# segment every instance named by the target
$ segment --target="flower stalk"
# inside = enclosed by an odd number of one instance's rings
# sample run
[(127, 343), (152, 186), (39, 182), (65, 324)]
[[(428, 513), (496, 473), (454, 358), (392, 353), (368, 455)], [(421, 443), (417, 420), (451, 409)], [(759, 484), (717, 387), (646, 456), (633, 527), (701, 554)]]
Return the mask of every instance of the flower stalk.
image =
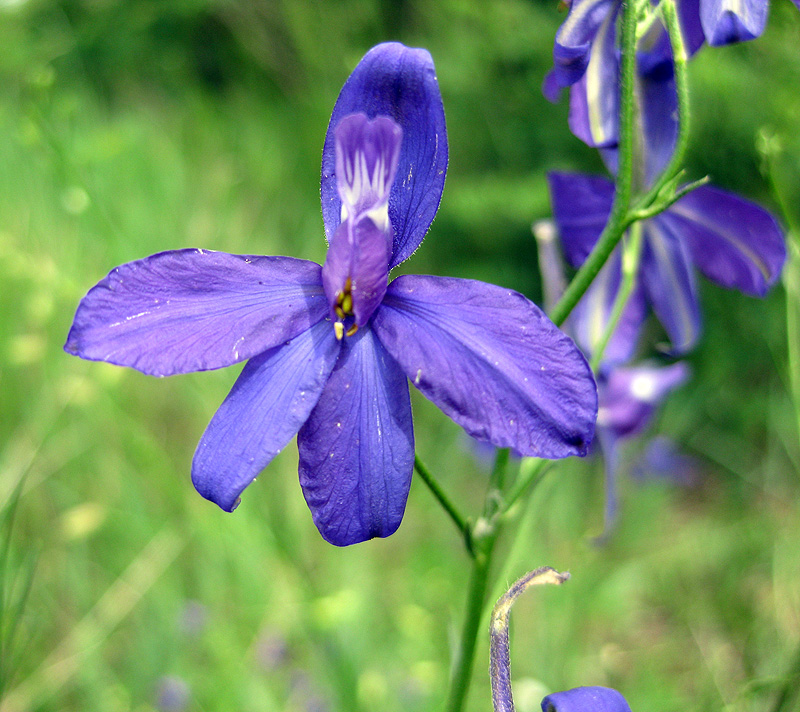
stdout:
[(492, 692), (492, 700), (494, 712), (514, 712), (510, 667), (509, 640), (509, 622), (511, 608), (518, 597), (531, 586), (547, 584), (560, 585), (569, 579), (569, 573), (560, 573), (549, 567), (542, 567), (526, 574), (515, 582), (511, 587), (497, 602), (492, 612), (490, 628), (490, 673)]

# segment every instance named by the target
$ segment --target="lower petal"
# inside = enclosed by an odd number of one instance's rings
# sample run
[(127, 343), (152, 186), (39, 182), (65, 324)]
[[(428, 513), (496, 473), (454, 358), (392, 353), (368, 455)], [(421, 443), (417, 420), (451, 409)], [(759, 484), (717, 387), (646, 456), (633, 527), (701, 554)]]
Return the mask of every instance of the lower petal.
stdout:
[[(593, 356), (606, 331), (621, 284), (621, 262), (619, 250), (615, 250), (576, 306), (569, 318), (570, 332), (586, 355)], [(641, 328), (646, 316), (646, 305), (641, 288), (637, 285), (631, 293), (603, 354), (601, 362), (606, 367), (626, 362), (631, 358), (636, 348)]]
[(555, 458), (586, 453), (593, 434), (597, 406), (595, 384), (586, 361), (572, 341), (555, 327), (537, 306), (519, 294), (503, 288), (471, 280), (406, 275), (391, 282), (384, 301), (373, 317), (372, 327), (383, 344), (418, 389), (475, 438), (503, 447), (511, 447), (523, 455)]
[(251, 359), (245, 366), (231, 391), (210, 422), (195, 452), (192, 468), (192, 480), (199, 493), (228, 512), (234, 509), (241, 493), (296, 434), (315, 406), (335, 363), (340, 346), (328, 321), (322, 321), (289, 342)]
[(699, 335), (700, 327), (700, 313), (695, 278), (688, 252), (679, 238), (663, 228), (663, 224), (655, 219), (650, 219), (644, 228), (644, 242), (640, 274), (642, 284), (655, 313), (667, 332), (675, 353), (685, 353), (693, 347)]
[(413, 469), (414, 449), (410, 400), (406, 377), (370, 330), (364, 329), (344, 339), (341, 355), (316, 407), (298, 435), (300, 482), (315, 523), (324, 539), (335, 545), (344, 546), (392, 534), (398, 528), (404, 513)]

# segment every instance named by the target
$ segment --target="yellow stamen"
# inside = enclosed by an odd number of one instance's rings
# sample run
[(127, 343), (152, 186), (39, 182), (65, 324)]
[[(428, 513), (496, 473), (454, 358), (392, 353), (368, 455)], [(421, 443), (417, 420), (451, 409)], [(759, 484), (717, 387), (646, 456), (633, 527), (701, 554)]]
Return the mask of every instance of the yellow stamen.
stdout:
[(345, 313), (341, 306), (337, 305), (334, 309), (336, 314), (339, 318), (342, 321), (345, 317)]
[[(337, 340), (341, 341), (344, 335), (344, 330), (343, 323), (339, 321), (334, 322), (334, 327), (335, 335)], [(349, 330), (348, 333), (349, 336)]]
[(352, 312), (353, 302), (352, 296), (350, 292), (345, 293), (345, 294), (341, 304), (341, 308), (346, 315)]
[(354, 324), (347, 330), (346, 335), (349, 337), (354, 335), (358, 330), (358, 324)]

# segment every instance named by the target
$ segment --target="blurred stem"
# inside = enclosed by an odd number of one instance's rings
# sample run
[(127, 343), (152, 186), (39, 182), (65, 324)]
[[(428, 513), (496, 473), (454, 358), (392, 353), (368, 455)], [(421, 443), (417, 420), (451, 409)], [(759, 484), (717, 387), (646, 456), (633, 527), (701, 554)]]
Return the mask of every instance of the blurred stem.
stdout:
[(798, 435), (800, 439), (800, 246), (790, 233), (788, 244), (788, 251), (789, 259), (784, 271), (784, 281), (786, 293), (787, 348), (788, 367)]
[(621, 282), (613, 304), (610, 316), (600, 340), (595, 349), (590, 364), (593, 372), (597, 373), (603, 358), (604, 353), (617, 326), (635, 286), (642, 248), (642, 228), (641, 223), (634, 223), (629, 233), (630, 238), (624, 245), (623, 249), (621, 271), (622, 269)]
[[(464, 539), (467, 550), (471, 556), (475, 556), (471, 542), (469, 527), (465, 519), (460, 513), (441, 487), (438, 482), (427, 467), (415, 453), (414, 467), (421, 478), (456, 526)], [(497, 468), (497, 461), (494, 467)]]
[(518, 476), (513, 486), (509, 492), (504, 498), (503, 503), (503, 514), (507, 513), (521, 496), (530, 488), (538, 483), (549, 468), (553, 465), (552, 461), (536, 458), (529, 457), (523, 459), (520, 465)]
[(789, 712), (797, 709), (796, 704), (800, 687), (800, 646), (796, 651), (794, 659), (787, 674), (786, 680), (777, 697), (772, 712)]
[(764, 158), (765, 172), (770, 184), (772, 193), (778, 204), (783, 217), (787, 225), (787, 262), (783, 271), (783, 279), (786, 296), (786, 310), (788, 374), (797, 430), (798, 441), (800, 442), (800, 223), (793, 219), (794, 208), (788, 196), (787, 191), (780, 178), (777, 162), (781, 152), (779, 140), (762, 132), (760, 149)]
[(620, 77), (619, 158), (614, 200), (609, 219), (594, 248), (571, 282), (549, 317), (557, 326), (561, 326), (597, 275), (620, 240), (629, 224), (628, 211), (630, 204), (633, 179), (634, 121), (636, 69), (636, 33), (637, 19), (635, 4), (629, 0), (622, 3), (621, 16), (622, 51)]

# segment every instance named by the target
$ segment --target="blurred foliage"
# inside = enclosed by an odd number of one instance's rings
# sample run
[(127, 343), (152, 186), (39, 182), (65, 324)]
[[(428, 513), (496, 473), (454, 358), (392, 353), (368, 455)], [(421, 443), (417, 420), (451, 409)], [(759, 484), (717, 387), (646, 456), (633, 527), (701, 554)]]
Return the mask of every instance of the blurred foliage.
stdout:
[[(567, 132), (567, 101), (551, 106), (540, 94), (560, 16), (553, 3), (531, 1), (245, 0), (0, 0), (0, 397), (0, 503), (24, 480), (7, 559), (25, 571), (27, 551), (38, 551), (36, 575), (18, 629), (27, 638), (2, 710), (153, 710), (177, 679), (189, 688), (188, 710), (431, 710), (440, 706), (465, 583), (465, 559), (450, 524), (416, 481), (402, 528), (392, 538), (339, 551), (319, 539), (296, 482), (296, 452), (288, 447), (248, 491), (235, 515), (226, 515), (194, 493), (188, 475), (193, 448), (239, 369), (160, 380), (63, 355), (61, 348), (79, 297), (113, 266), (154, 252), (187, 246), (323, 260), (325, 250), (318, 198), (320, 153), (329, 115), (341, 84), (369, 46), (390, 39), (428, 48), (435, 59), (448, 119), (451, 162), (440, 214), (408, 270), (494, 281), (539, 299), (538, 270), (530, 223), (549, 214), (545, 175), (551, 169), (602, 172), (598, 157)], [(604, 549), (588, 544), (602, 526), (602, 478), (596, 461), (566, 463), (545, 479), (525, 512), (500, 583), (543, 564), (573, 571), (569, 585), (530, 596), (514, 610), (512, 658), (521, 712), (536, 709), (542, 692), (582, 684), (614, 684), (637, 710), (766, 709), (783, 690), (800, 645), (799, 454), (788, 381), (782, 288), (762, 302), (703, 285), (705, 335), (691, 362), (695, 378), (671, 399), (656, 426), (698, 459), (703, 477), (693, 489), (623, 482), (621, 527)], [(689, 172), (774, 207), (756, 138), (770, 136), (787, 206), (796, 210), (799, 167), (800, 77), (796, 40), (800, 19), (790, 2), (774, 3), (769, 30), (761, 40), (737, 47), (702, 51), (692, 63), (694, 130)], [(471, 452), (459, 428), (414, 394), (418, 450), (467, 511), (478, 511), (489, 467)], [(471, 710), (488, 708), (485, 640), (478, 659)]]

